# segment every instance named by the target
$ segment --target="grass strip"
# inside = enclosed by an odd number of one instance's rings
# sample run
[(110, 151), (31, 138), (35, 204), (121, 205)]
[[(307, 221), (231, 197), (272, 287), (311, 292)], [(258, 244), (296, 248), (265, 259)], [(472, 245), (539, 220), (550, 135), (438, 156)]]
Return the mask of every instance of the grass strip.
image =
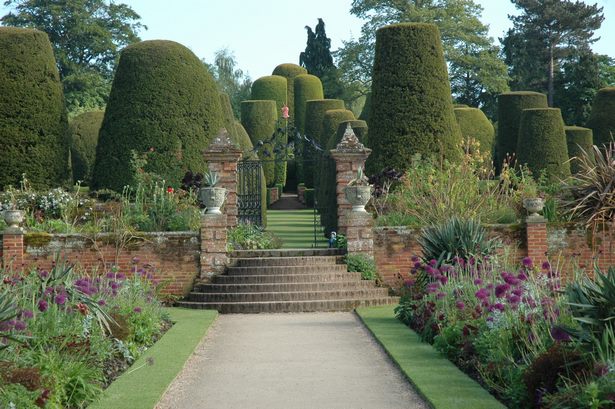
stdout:
[[(293, 210), (287, 211), (273, 210), (269, 210), (267, 214), (267, 230), (281, 239), (283, 248), (310, 248), (314, 247), (314, 219), (313, 210), (308, 209), (306, 210)], [(316, 218), (317, 227), (316, 247), (327, 247), (327, 241), (323, 234), (318, 217)]]
[(418, 335), (398, 320), (393, 313), (394, 306), (357, 308), (356, 312), (364, 324), (417, 390), (434, 409), (506, 409), (504, 405), (498, 401), (476, 382), (465, 374), (430, 345), (421, 341)]
[[(175, 308), (169, 308), (168, 312), (174, 324), (164, 336), (141, 356), (128, 370), (114, 381), (103, 393), (98, 401), (89, 406), (90, 409), (150, 409), (154, 408), (168, 387), (180, 372), (209, 327), (218, 315), (217, 311), (209, 310), (195, 310)], [(151, 366), (147, 362), (154, 362)]]

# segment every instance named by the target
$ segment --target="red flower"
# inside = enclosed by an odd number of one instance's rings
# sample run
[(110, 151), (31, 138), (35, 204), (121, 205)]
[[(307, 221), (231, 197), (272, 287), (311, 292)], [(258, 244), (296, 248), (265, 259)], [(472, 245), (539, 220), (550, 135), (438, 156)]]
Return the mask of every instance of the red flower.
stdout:
[(76, 306), (78, 311), (84, 316), (88, 314), (89, 310), (87, 306), (86, 305), (82, 303), (78, 303)]
[(167, 193), (171, 194), (175, 192), (174, 191), (173, 187), (169, 186), (167, 188)]

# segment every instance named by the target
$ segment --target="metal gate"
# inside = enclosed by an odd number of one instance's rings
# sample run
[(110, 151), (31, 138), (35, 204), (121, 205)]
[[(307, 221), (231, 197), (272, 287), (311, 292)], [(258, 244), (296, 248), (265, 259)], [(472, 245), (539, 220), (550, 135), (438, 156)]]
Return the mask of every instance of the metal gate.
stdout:
[(237, 190), (238, 218), (240, 223), (247, 223), (254, 224), (259, 226), (263, 226), (262, 213), (263, 202), (262, 191), (264, 184), (262, 166), (260, 161), (247, 160), (238, 162), (238, 181)]

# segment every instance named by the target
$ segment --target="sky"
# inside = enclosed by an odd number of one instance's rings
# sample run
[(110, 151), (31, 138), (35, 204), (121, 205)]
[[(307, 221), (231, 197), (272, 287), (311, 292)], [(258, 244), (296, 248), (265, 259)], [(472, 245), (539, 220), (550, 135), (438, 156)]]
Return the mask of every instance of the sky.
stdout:
[[(217, 50), (227, 48), (233, 52), (240, 68), (254, 79), (271, 73), (277, 64), (289, 62), (298, 63), (299, 53), (304, 50), (307, 37), (304, 26), (315, 26), (319, 17), (325, 21), (327, 35), (332, 39), (332, 50), (339, 48), (344, 40), (359, 36), (363, 22), (349, 13), (352, 0), (175, 0), (171, 1), (153, 0), (115, 0), (129, 5), (139, 14), (148, 30), (140, 32), (141, 39), (163, 39), (176, 41), (188, 47), (199, 57), (211, 63)], [(484, 8), (482, 21), (490, 26), (490, 35), (496, 40), (503, 35), (511, 25), (507, 15), (517, 12), (509, 0), (477, 0)], [(605, 22), (597, 34), (602, 39), (593, 46), (596, 52), (615, 57), (615, 0), (586, 0), (587, 4), (598, 2), (604, 9)], [(6, 7), (0, 6), (1, 16), (7, 12)]]

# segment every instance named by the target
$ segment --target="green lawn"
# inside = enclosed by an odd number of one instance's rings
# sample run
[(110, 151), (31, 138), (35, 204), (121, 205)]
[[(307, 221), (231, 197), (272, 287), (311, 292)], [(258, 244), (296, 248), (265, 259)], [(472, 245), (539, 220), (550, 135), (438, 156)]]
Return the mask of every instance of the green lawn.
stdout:
[(394, 306), (358, 308), (356, 312), (363, 322), (417, 390), (435, 409), (505, 409), (505, 407), (477, 383), (466, 375), (430, 345), (421, 341), (416, 333), (395, 318), (393, 310)]
[(217, 316), (218, 312), (210, 310), (194, 310), (175, 308), (170, 308), (168, 311), (174, 323), (173, 327), (154, 345), (143, 354), (133, 365), (104, 391), (100, 400), (88, 407), (91, 409), (150, 409), (154, 408), (168, 387), (182, 369), (195, 348)]
[[(283, 242), (283, 248), (310, 248), (314, 247), (314, 213), (313, 209), (307, 209), (303, 210), (267, 210), (267, 230), (280, 238)], [(316, 219), (317, 227), (317, 232), (316, 236), (317, 240), (316, 247), (327, 247), (327, 240), (323, 235), (318, 216), (318, 214)]]

